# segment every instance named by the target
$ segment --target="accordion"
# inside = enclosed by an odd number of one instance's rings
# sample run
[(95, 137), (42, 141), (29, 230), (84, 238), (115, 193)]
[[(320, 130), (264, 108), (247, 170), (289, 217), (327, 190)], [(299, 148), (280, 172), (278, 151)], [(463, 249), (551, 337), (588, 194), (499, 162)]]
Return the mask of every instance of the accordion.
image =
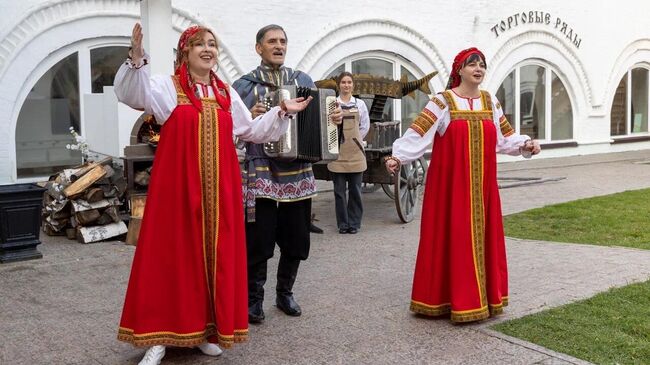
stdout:
[(277, 142), (268, 142), (263, 145), (264, 152), (268, 157), (280, 160), (289, 161), (300, 160), (312, 162), (337, 160), (339, 151), (339, 127), (330, 120), (330, 116), (336, 108), (336, 99), (334, 90), (328, 89), (316, 89), (287, 85), (277, 90), (266, 94), (262, 101), (267, 109), (280, 104), (282, 100), (311, 96), (314, 98), (305, 109), (297, 114), (290, 122), (286, 133), (281, 136)]

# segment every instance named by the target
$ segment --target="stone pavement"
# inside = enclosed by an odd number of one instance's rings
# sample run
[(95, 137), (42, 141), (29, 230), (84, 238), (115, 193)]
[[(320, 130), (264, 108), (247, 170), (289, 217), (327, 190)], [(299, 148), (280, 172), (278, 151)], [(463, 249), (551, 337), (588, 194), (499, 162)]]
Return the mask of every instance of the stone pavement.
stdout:
[[(267, 318), (263, 325), (251, 325), (249, 342), (227, 351), (220, 358), (209, 358), (192, 349), (170, 349), (162, 364), (578, 364), (582, 361), (488, 330), (492, 324), (591, 296), (606, 289), (650, 278), (650, 251), (512, 239), (507, 239), (510, 274), (510, 305), (502, 316), (476, 324), (454, 325), (447, 319), (427, 319), (414, 316), (408, 310), (412, 274), (418, 242), (419, 218), (408, 224), (399, 223), (393, 203), (380, 191), (364, 195), (365, 214), (362, 230), (356, 235), (339, 235), (336, 230), (332, 192), (324, 192), (315, 200), (314, 210), (326, 235), (312, 235), (312, 255), (301, 267), (295, 289), (296, 296), (303, 309), (303, 317), (287, 317), (273, 306), (277, 255), (271, 261), (265, 306)], [(134, 248), (115, 241), (84, 245), (63, 238), (42, 236), (43, 244), (39, 247), (44, 259), (0, 265), (0, 364), (137, 364), (144, 352), (115, 339)], [(501, 190), (504, 214), (575, 199), (650, 186), (650, 163), (650, 151), (526, 161), (501, 164), (499, 168), (501, 177), (527, 177), (564, 178), (558, 181)]]

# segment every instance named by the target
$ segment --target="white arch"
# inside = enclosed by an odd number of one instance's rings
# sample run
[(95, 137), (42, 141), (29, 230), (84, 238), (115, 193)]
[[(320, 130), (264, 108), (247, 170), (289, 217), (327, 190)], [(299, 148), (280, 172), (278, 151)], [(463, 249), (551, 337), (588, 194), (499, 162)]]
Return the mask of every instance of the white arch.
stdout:
[[(47, 69), (71, 52), (70, 48), (75, 44), (89, 40), (107, 38), (124, 40), (124, 44), (128, 45), (132, 25), (140, 16), (139, 0), (66, 0), (46, 3), (34, 9), (17, 24), (0, 43), (0, 87), (4, 94), (0, 98), (0, 145), (6, 146), (0, 149), (0, 184), (16, 181), (15, 131), (19, 112), (29, 90)], [(233, 60), (227, 47), (220, 41), (219, 61), (220, 65), (220, 74), (229, 82), (236, 79), (242, 72), (238, 64)], [(172, 9), (172, 25), (178, 35), (191, 24), (204, 24), (204, 22), (182, 10)]]
[(617, 88), (623, 76), (631, 69), (635, 67), (644, 67), (650, 69), (650, 39), (640, 39), (630, 43), (620, 54), (617, 59), (607, 82), (607, 86), (604, 91), (603, 100), (606, 110), (606, 115), (610, 115), (613, 100)]
[(582, 115), (586, 117), (586, 113), (592, 109), (600, 109), (600, 105), (595, 103), (588, 77), (581, 62), (573, 50), (566, 45), (564, 41), (551, 33), (543, 31), (528, 31), (512, 38), (502, 45), (492, 58), (488, 60), (489, 69), (484, 85), (489, 90), (496, 91), (501, 83), (516, 65), (528, 59), (541, 59), (554, 67), (563, 80), (567, 81), (565, 85), (574, 103), (574, 117), (579, 119)]
[[(24, 47), (33, 39), (55, 27), (89, 18), (128, 18), (136, 21), (140, 16), (139, 0), (66, 0), (64, 1), (46, 3), (36, 8), (14, 27), (0, 43), (0, 81), (10, 65)], [(241, 75), (242, 71), (238, 64), (234, 61), (228, 48), (220, 40), (219, 61), (224, 75), (228, 82), (237, 78)], [(189, 26), (193, 24), (206, 25), (202, 20), (183, 10), (172, 8), (172, 27), (179, 34)], [(128, 37), (130, 28), (125, 28), (119, 35)], [(115, 35), (113, 30), (110, 35)]]
[(438, 90), (443, 88), (448, 76), (448, 70), (434, 45), (422, 35), (403, 25), (388, 20), (376, 19), (371, 19), (340, 26), (326, 34), (309, 49), (297, 65), (298, 69), (302, 70), (315, 77), (324, 77), (332, 66), (342, 59), (361, 52), (371, 50), (392, 51), (406, 58), (412, 63), (427, 73), (437, 70), (439, 73), (433, 82)]

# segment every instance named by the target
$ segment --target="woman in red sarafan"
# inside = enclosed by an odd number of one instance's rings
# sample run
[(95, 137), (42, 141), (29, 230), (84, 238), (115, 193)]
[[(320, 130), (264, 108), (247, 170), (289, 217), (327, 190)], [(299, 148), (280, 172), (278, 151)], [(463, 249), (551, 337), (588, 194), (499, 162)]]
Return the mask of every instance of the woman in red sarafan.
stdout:
[(246, 340), (248, 335), (246, 252), (241, 177), (232, 134), (244, 140), (259, 143), (277, 139), (286, 131), (291, 114), (304, 109), (310, 100), (292, 99), (253, 120), (250, 113), (234, 90), (218, 78), (213, 69), (217, 63), (218, 47), (214, 33), (205, 27), (195, 26), (188, 28), (180, 37), (174, 76), (150, 76), (142, 44), (142, 27), (136, 23), (132, 33), (130, 58), (122, 66), (115, 77), (115, 91), (119, 100), (134, 108), (143, 109), (162, 124), (160, 141), (157, 148), (143, 221), (133, 262), (117, 339), (139, 346), (150, 346), (140, 365), (159, 364), (165, 353), (165, 346), (197, 347), (207, 355), (216, 356), (234, 343)]
[(416, 263), (410, 309), (415, 313), (428, 316), (451, 315), (452, 322), (468, 322), (481, 320), (500, 313), (508, 303), (508, 284), (506, 255), (500, 199), (497, 182), (496, 153), (530, 156), (540, 152), (539, 144), (526, 136), (516, 134), (506, 119), (498, 101), (487, 92), (479, 89), (486, 70), (485, 57), (477, 48), (462, 50), (455, 58), (447, 89), (433, 97), (402, 137), (393, 143), (393, 156), (386, 159), (386, 167), (391, 172), (396, 172), (401, 164), (416, 160), (432, 145), (431, 163), (427, 172), (419, 246)]

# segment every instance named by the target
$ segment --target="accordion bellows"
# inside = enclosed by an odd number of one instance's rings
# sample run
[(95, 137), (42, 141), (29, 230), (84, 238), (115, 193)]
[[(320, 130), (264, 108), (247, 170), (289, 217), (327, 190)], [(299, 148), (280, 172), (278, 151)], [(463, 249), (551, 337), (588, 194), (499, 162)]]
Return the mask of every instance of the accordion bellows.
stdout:
[(269, 157), (280, 160), (287, 161), (301, 160), (310, 162), (327, 161), (337, 161), (339, 150), (339, 132), (337, 126), (330, 119), (333, 112), (336, 108), (336, 98), (334, 90), (310, 88), (294, 86), (283, 86), (282, 88), (267, 94), (264, 99), (267, 110), (274, 106), (279, 105), (282, 100), (312, 96), (313, 100), (309, 104), (306, 109), (300, 112), (291, 120), (286, 133), (276, 142), (269, 142), (264, 144), (264, 153)]

